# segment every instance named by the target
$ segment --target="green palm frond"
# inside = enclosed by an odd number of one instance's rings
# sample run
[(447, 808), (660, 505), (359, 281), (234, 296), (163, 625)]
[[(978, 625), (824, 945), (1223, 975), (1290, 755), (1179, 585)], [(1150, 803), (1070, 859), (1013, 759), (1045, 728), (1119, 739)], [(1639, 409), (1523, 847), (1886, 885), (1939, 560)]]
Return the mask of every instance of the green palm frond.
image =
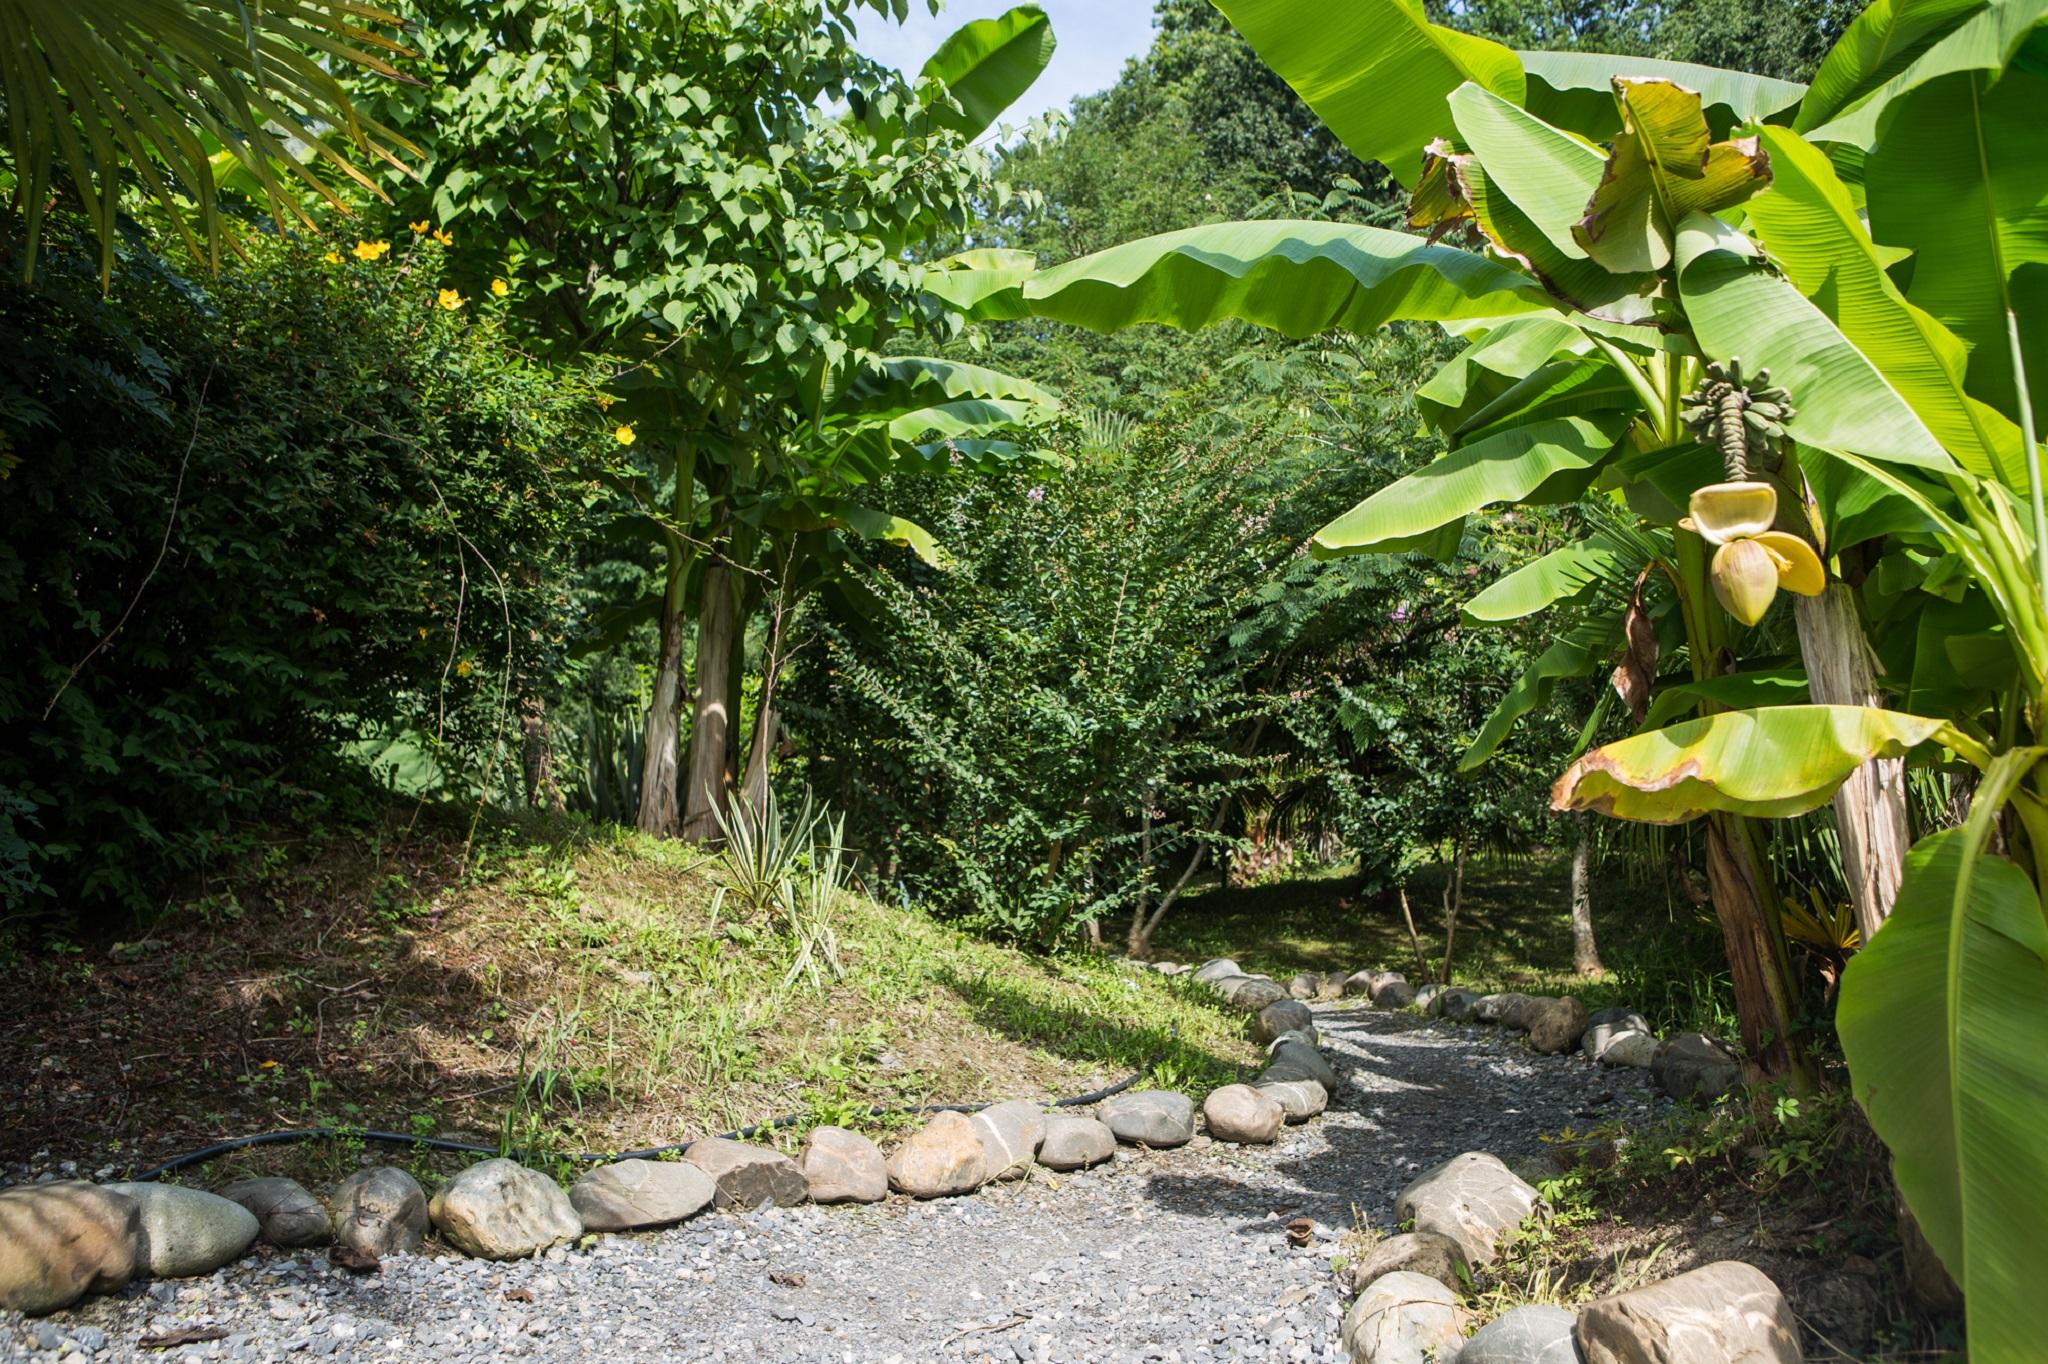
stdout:
[(405, 80), (389, 59), (407, 51), (377, 30), (403, 26), (400, 16), (351, 0), (0, 0), (0, 86), (17, 211), (23, 215), (27, 245), (24, 277), (32, 276), (40, 231), (59, 175), (64, 175), (101, 241), (103, 281), (111, 271), (115, 218), (124, 188), (132, 186), (164, 206), (189, 249), (217, 266), (222, 230), (216, 191), (216, 174), (239, 167), (252, 179), (280, 225), (287, 214), (306, 220), (291, 181), (339, 206), (340, 201), (312, 164), (320, 161), (375, 194), (376, 186), (333, 141), (397, 165), (395, 152), (417, 150), (394, 130), (358, 116), (334, 70), (353, 67)]

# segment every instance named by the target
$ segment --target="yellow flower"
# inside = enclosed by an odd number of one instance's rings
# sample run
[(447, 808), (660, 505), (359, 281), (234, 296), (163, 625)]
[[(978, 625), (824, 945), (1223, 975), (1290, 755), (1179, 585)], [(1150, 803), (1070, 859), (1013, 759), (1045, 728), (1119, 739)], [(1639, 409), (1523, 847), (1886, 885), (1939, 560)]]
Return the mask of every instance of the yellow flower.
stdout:
[(442, 309), (451, 311), (459, 309), (464, 306), (465, 301), (458, 291), (454, 289), (440, 289), (438, 297), (438, 304)]
[(389, 241), (380, 240), (375, 242), (359, 241), (354, 248), (354, 254), (361, 261), (375, 261), (384, 256), (390, 250)]
[(608, 410), (615, 400), (612, 396), (604, 394), (598, 394), (595, 400), (602, 410)]
[(416, 235), (421, 235), (426, 233), (430, 225), (429, 220), (420, 220), (409, 224), (411, 231)]
[(435, 241), (444, 247), (453, 245), (453, 236), (446, 231), (437, 229), (432, 234)]
[(323, 259), (327, 264), (339, 263), (342, 259), (338, 251), (334, 250), (329, 250), (323, 254)]
[(472, 665), (470, 661), (465, 659), (458, 662), (455, 670), (458, 676), (468, 676), (472, 671)]
[(623, 446), (630, 446), (637, 438), (633, 427), (629, 424), (623, 424), (614, 429), (613, 436), (616, 441)]
[(505, 297), (509, 292), (509, 286), (503, 278), (494, 278), (491, 282), (490, 288), (494, 296)]
[(267, 1059), (260, 1063), (260, 1068), (265, 1069), (269, 1069), (278, 1068), (279, 1062), (274, 1059)]
[(426, 627), (422, 626), (418, 628), (418, 635), (423, 640), (428, 637), (429, 632)]

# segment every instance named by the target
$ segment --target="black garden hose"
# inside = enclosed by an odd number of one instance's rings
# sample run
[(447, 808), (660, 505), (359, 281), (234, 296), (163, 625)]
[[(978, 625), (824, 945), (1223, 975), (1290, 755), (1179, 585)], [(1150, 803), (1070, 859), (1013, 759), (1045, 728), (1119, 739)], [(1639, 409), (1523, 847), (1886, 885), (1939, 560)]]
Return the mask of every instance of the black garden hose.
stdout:
[[(147, 1182), (239, 1150), (319, 1139), (350, 1139), (408, 1148), (494, 1156), (505, 1154), (501, 1147), (451, 1139), (354, 1128), (317, 1127), (274, 1131), (223, 1141), (175, 1158), (133, 1176), (134, 1182)], [(628, 1159), (650, 1159), (683, 1152), (692, 1142), (686, 1141), (644, 1149), (609, 1153), (551, 1153), (551, 1158), (599, 1165)], [(1112, 1086), (1084, 1094), (1056, 1099), (1053, 1107), (1074, 1107), (1095, 1103), (1127, 1090), (1151, 1072), (1168, 1053), (1164, 1047), (1142, 1067)], [(917, 1115), (941, 1112), (973, 1113), (990, 1104), (935, 1104), (908, 1107), (870, 1106), (865, 1116)], [(808, 1115), (786, 1115), (718, 1136), (739, 1141), (804, 1122)], [(1177, 1040), (1177, 1024), (1170, 1029), (1170, 1040)]]

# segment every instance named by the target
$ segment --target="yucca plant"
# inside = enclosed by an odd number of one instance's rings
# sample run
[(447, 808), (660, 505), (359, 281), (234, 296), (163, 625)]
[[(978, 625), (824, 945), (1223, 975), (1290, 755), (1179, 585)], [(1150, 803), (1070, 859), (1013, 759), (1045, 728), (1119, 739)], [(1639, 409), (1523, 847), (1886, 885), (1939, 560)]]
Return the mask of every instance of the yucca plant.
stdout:
[(312, 164), (318, 161), (373, 193), (381, 193), (337, 143), (397, 165), (396, 152), (415, 150), (398, 132), (358, 115), (333, 70), (350, 66), (408, 81), (390, 61), (407, 50), (379, 30), (401, 27), (401, 17), (357, 0), (99, 0), (85, 5), (57, 0), (0, 0), (0, 100), (6, 108), (8, 166), (27, 244), (23, 278), (32, 278), (40, 233), (61, 175), (99, 236), (103, 285), (111, 273), (116, 220), (124, 194), (132, 186), (160, 205), (189, 250), (216, 266), (224, 236), (218, 192), (229, 177), (266, 202), (274, 218), (310, 221), (298, 195), (305, 191), (341, 208), (342, 202)]

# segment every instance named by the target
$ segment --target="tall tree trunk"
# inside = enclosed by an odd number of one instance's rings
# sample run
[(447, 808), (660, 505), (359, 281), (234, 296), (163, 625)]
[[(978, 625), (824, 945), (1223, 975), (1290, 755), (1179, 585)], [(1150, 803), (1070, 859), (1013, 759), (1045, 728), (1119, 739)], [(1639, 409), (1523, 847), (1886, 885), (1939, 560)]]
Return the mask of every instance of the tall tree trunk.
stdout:
[(643, 737), (643, 756), (637, 827), (643, 832), (659, 836), (672, 836), (677, 834), (680, 750), (679, 724), (684, 692), (682, 657), (683, 614), (682, 605), (682, 581), (684, 565), (672, 562), (661, 614), (661, 642), (650, 705)]
[(1574, 971), (1581, 976), (1600, 975), (1604, 969), (1598, 955), (1593, 926), (1591, 893), (1592, 817), (1588, 812), (1576, 816), (1577, 836), (1572, 857), (1570, 889)]
[(545, 700), (537, 695), (529, 695), (521, 701), (522, 763), (526, 800), (529, 808), (543, 808), (552, 813), (561, 813), (565, 803), (553, 774), (553, 755), (547, 727)]
[(780, 676), (785, 666), (788, 615), (790, 610), (795, 551), (792, 544), (781, 558), (769, 622), (769, 631), (762, 659), (762, 683), (755, 724), (740, 785), (740, 801), (758, 824), (766, 818), (768, 794), (768, 765), (778, 739), (779, 717), (777, 698)]
[[(1850, 776), (1833, 799), (1842, 862), (1861, 939), (1867, 944), (1888, 917), (1901, 881), (1910, 838), (1903, 757), (1867, 761)], [(1812, 699), (1819, 704), (1865, 706), (1884, 704), (1877, 683), (1877, 664), (1861, 622), (1852, 589), (1835, 580), (1820, 597), (1795, 597), (1795, 616)]]
[(680, 835), (686, 841), (711, 844), (722, 838), (720, 819), (726, 808), (729, 728), (731, 724), (732, 656), (738, 639), (730, 570), (723, 556), (726, 545), (719, 544), (705, 570), (698, 622), (696, 670), (698, 683), (692, 718), (687, 779)]
[(1749, 1059), (1749, 1080), (1782, 1080), (1797, 1093), (1810, 1090), (1812, 1081), (1795, 1032), (1795, 996), (1786, 949), (1774, 907), (1767, 902), (1768, 884), (1761, 878), (1750, 833), (1737, 816), (1715, 814), (1707, 816), (1707, 865), (1713, 906), (1722, 929), (1743, 1047)]
[(1452, 979), (1452, 966), (1457, 922), (1462, 906), (1463, 889), (1469, 853), (1467, 842), (1462, 838), (1457, 842), (1455, 855), (1443, 893), (1445, 936), (1445, 949), (1438, 977), (1440, 984), (1449, 985)]

